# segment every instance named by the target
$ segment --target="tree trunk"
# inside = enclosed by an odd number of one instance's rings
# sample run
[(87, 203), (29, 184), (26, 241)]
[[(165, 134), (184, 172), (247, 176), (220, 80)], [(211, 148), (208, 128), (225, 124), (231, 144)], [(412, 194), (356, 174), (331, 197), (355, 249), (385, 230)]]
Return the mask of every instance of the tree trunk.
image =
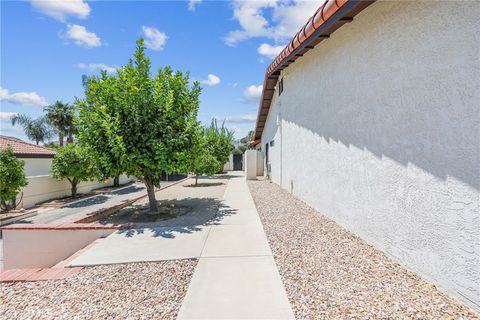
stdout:
[(77, 181), (71, 181), (71, 193), (73, 198), (75, 198), (77, 194)]
[(120, 185), (119, 180), (119, 176), (115, 176), (113, 181), (114, 187), (119, 187)]
[(195, 179), (195, 186), (197, 186), (198, 182), (198, 174), (196, 174)]
[(153, 213), (157, 213), (158, 211), (158, 206), (155, 195), (155, 188), (151, 180), (147, 178), (145, 178), (144, 181), (145, 184), (147, 189), (147, 192), (149, 200), (150, 212)]
[(67, 143), (72, 144), (74, 142), (73, 137), (73, 130), (70, 128), (69, 127), (67, 139)]
[(59, 146), (62, 147), (63, 147), (64, 143), (64, 136), (63, 132), (59, 131)]

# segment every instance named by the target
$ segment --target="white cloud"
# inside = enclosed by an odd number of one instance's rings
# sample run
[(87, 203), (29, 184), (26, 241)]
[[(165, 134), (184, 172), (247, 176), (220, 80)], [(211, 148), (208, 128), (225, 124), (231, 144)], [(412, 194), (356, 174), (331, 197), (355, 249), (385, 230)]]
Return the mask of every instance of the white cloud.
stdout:
[(17, 126), (12, 126), (11, 121), (11, 117), (17, 114), (18, 113), (12, 112), (1, 112), (0, 110), (0, 134), (9, 136), (13, 136), (20, 137), (24, 138), (25, 136), (21, 127)]
[(223, 116), (215, 116), (218, 122), (219, 121), (223, 121), (226, 123), (236, 124), (247, 123), (252, 123), (256, 122), (257, 115), (253, 114), (243, 114), (243, 115)]
[(163, 50), (163, 49), (168, 38), (166, 34), (153, 27), (142, 26), (143, 35), (145, 39), (145, 43), (146, 47), (152, 50)]
[(73, 24), (69, 24), (67, 27), (67, 31), (65, 37), (68, 39), (73, 40), (76, 45), (88, 48), (98, 47), (101, 46), (101, 39), (94, 33), (87, 30), (84, 26)]
[(84, 63), (80, 63), (76, 66), (82, 69), (86, 69), (92, 72), (99, 70), (105, 70), (109, 73), (114, 73), (119, 68), (115, 66), (109, 66), (105, 64), (101, 63), (92, 63), (88, 64)]
[(257, 115), (253, 114), (239, 114), (241, 115), (227, 116), (215, 116), (214, 118), (218, 121), (224, 122), (228, 124), (229, 123), (234, 123), (238, 124), (243, 123), (253, 123), (257, 121)]
[(265, 43), (262, 43), (257, 50), (258, 53), (263, 56), (267, 57), (271, 59), (275, 58), (282, 50), (284, 47), (283, 45), (275, 46)]
[(67, 16), (71, 16), (83, 19), (89, 16), (91, 10), (87, 2), (83, 0), (31, 0), (32, 6), (48, 16), (52, 17), (57, 20), (64, 22), (66, 21)]
[(257, 85), (259, 86), (251, 85), (244, 91), (244, 96), (247, 101), (252, 102), (258, 102), (260, 97), (261, 97), (263, 86), (264, 85)]
[(260, 37), (264, 36), (268, 37), (269, 29), (269, 23), (263, 14), (265, 9), (275, 7), (277, 1), (242, 1), (238, 0), (234, 2), (234, 17), (239, 23), (242, 29), (233, 31), (231, 31), (225, 39), (226, 44), (230, 45), (234, 45), (239, 42), (252, 37)]
[(17, 115), (17, 113), (13, 112), (0, 112), (0, 120), (2, 121), (6, 121), (4, 120), (10, 121), (11, 117), (15, 115)]
[(290, 40), (300, 29), (315, 12), (325, 1), (321, 0), (312, 1), (310, 0), (297, 0), (292, 2), (284, 1), (280, 1), (273, 13), (273, 19), (276, 23), (275, 30), (276, 37)]
[(23, 92), (9, 93), (9, 91), (0, 87), (0, 101), (5, 101), (16, 104), (28, 105), (45, 106), (49, 104), (46, 99), (35, 92)]
[(195, 11), (197, 5), (198, 5), (202, 2), (204, 1), (202, 0), (189, 0), (188, 5), (188, 10), (193, 12), (194, 11)]
[[(251, 38), (260, 37), (264, 37), (272, 39), (276, 41), (284, 41), (294, 36), (308, 19), (322, 3), (324, 1), (298, 0), (275, 0), (253, 1), (244, 1), (238, 0), (233, 3), (234, 9), (234, 17), (239, 23), (241, 28), (230, 32), (225, 39), (225, 43), (232, 46), (240, 42)], [(271, 21), (267, 18), (271, 15)]]
[(209, 86), (213, 86), (218, 85), (221, 81), (221, 79), (217, 76), (213, 74), (208, 74), (208, 76), (206, 80), (203, 80), (200, 82)]

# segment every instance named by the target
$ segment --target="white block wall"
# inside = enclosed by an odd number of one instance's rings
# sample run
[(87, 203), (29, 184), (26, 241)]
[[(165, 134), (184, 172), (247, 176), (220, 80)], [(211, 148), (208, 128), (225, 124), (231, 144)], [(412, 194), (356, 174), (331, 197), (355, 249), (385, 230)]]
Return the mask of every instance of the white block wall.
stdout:
[[(28, 185), (21, 190), (20, 194), (18, 194), (16, 198), (20, 200), (22, 193), (23, 197), (18, 208), (30, 208), (37, 204), (48, 200), (71, 196), (71, 184), (66, 180), (58, 181), (52, 178), (48, 175), (43, 175), (39, 176), (27, 176)], [(95, 189), (113, 185), (113, 180), (111, 179), (106, 183), (95, 181), (91, 181), (81, 182), (78, 186), (77, 193), (85, 193)], [(120, 178), (120, 184), (126, 183), (132, 180), (134, 178), (123, 175)]]
[(476, 309), (480, 309), (480, 57), (480, 2), (431, 2), (381, 1), (373, 4), (326, 40), (284, 70), (284, 91), (280, 97), (276, 93), (262, 138), (262, 152), (271, 140), (275, 141), (269, 152), (272, 180), (309, 204), (420, 275)]
[(53, 158), (20, 158), (21, 161), (22, 159), (25, 163), (24, 170), (27, 177), (32, 176), (50, 175), (51, 173), (51, 167)]

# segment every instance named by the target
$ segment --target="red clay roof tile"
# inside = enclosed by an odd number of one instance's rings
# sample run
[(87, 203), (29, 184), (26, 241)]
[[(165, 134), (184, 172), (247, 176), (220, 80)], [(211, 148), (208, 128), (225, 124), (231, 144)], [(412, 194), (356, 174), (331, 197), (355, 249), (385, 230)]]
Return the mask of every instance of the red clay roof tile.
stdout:
[[(271, 102), (271, 98), (265, 98), (265, 91), (273, 89), (276, 84), (269, 83), (269, 87), (266, 87), (267, 79), (274, 79), (278, 81), (279, 71), (287, 66), (301, 56), (307, 51), (313, 48), (319, 41), (314, 42), (313, 45), (307, 45), (313, 40), (313, 36), (321, 38), (328, 38), (328, 35), (314, 34), (320, 27), (328, 29), (331, 32), (335, 31), (338, 27), (333, 28), (328, 25), (329, 19), (333, 17), (337, 12), (340, 12), (332, 23), (337, 22), (341, 18), (351, 14), (352, 17), (376, 0), (364, 0), (360, 1), (354, 0), (326, 0), (307, 21), (294, 36), (290, 42), (285, 47), (267, 68), (258, 113), (255, 130), (255, 139), (260, 139), (266, 119), (259, 120), (263, 109), (267, 109), (267, 115), (269, 110)], [(302, 48), (300, 54), (294, 51), (306, 42), (307, 42)], [(296, 54), (296, 56), (291, 55)]]
[(33, 158), (37, 157), (42, 158), (52, 158), (56, 154), (55, 150), (25, 142), (19, 139), (11, 137), (0, 135), (0, 149), (5, 149), (9, 144), (13, 150), (15, 155), (20, 158), (25, 157)]

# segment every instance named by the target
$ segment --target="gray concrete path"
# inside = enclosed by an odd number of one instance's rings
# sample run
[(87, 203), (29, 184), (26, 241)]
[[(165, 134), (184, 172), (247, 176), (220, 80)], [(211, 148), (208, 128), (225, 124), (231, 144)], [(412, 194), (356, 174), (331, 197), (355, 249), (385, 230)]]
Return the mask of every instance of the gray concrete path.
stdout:
[(192, 206), (192, 211), (185, 216), (128, 230), (120, 230), (105, 238), (71, 262), (69, 266), (87, 266), (118, 263), (194, 258), (200, 259), (197, 266), (177, 319), (293, 319), (294, 317), (264, 231), (244, 177), (242, 173), (232, 173), (227, 176), (218, 176), (208, 179), (201, 179), (200, 187), (191, 187), (193, 178), (157, 194), (159, 200), (175, 199), (176, 204)]
[(224, 197), (224, 207), (237, 213), (226, 215), (217, 225), (212, 225), (184, 300), (177, 319), (294, 319), (294, 315), (287, 297), (260, 220), (243, 174), (236, 173), (229, 181)]

